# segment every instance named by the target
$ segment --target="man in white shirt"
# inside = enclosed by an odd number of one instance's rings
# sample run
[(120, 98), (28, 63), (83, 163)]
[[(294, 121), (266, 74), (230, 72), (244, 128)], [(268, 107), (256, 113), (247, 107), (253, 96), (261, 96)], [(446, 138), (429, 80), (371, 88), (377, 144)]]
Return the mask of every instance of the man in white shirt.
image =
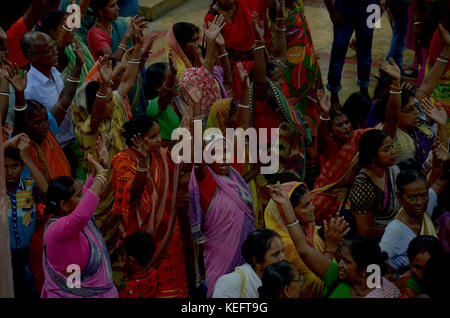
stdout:
[[(64, 87), (64, 83), (61, 78), (61, 73), (55, 68), (58, 64), (58, 54), (55, 43), (50, 36), (40, 32), (35, 32), (33, 37), (30, 37), (30, 43), (26, 47), (21, 49), (31, 62), (31, 66), (27, 76), (27, 86), (25, 90), (25, 96), (26, 100), (32, 100), (40, 102), (49, 112), (57, 102), (60, 94)], [(55, 137), (63, 149), (70, 145), (75, 139), (73, 128), (72, 119), (68, 111), (60, 126), (60, 131)]]

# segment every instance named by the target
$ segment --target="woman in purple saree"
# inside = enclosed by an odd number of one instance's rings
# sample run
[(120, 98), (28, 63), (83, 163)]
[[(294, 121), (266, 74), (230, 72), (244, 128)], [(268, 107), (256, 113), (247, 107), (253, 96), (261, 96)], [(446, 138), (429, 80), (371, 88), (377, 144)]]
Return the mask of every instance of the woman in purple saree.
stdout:
[(254, 231), (253, 200), (251, 190), (238, 172), (226, 162), (226, 152), (222, 152), (213, 146), (224, 141), (229, 145), (228, 141), (220, 134), (212, 134), (206, 137), (205, 151), (216, 158), (223, 156), (223, 160), (215, 160), (207, 166), (203, 165), (194, 166), (189, 185), (190, 201), (190, 218), (193, 237), (197, 243), (203, 245), (203, 252), (206, 275), (205, 280), (208, 291), (206, 296), (211, 297), (218, 278), (233, 271), (236, 266), (244, 265), (245, 261), (241, 254), (241, 247), (248, 235)]

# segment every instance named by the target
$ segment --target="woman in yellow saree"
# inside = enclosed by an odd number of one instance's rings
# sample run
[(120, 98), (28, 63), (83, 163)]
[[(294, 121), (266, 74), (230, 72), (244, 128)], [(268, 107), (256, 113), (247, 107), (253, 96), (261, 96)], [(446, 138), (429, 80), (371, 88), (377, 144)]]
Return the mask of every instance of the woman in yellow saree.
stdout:
[[(300, 257), (290, 236), (288, 229), (283, 220), (282, 208), (271, 199), (266, 209), (264, 215), (266, 227), (275, 231), (280, 235), (285, 251), (285, 260), (291, 262), (296, 268), (299, 274), (303, 276), (304, 282), (300, 291), (300, 298), (304, 297), (315, 298), (321, 297), (323, 290), (323, 281), (318, 277), (308, 268)], [(325, 254), (333, 259), (334, 255), (327, 253), (325, 241), (318, 235), (318, 229), (315, 225), (314, 216), (314, 206), (312, 202), (312, 197), (305, 183), (299, 182), (290, 182), (279, 185), (283, 191), (289, 192), (289, 198), (302, 228), (306, 236), (306, 239), (309, 245), (319, 252)]]

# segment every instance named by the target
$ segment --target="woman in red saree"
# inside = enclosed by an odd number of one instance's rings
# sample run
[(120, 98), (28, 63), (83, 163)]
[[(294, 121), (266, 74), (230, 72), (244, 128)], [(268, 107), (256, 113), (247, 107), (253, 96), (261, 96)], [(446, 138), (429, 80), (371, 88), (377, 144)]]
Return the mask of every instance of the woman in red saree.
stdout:
[(113, 171), (112, 182), (116, 197), (113, 207), (113, 213), (121, 217), (119, 228), (121, 240), (140, 230), (149, 232), (156, 243), (157, 249), (149, 266), (156, 269), (160, 278), (158, 294), (158, 298), (187, 298), (187, 288), (185, 262), (183, 255), (183, 245), (180, 238), (180, 229), (176, 214), (176, 200), (179, 177), (179, 166), (174, 164), (169, 153), (161, 147), (160, 129), (158, 123), (145, 114), (138, 114), (125, 124), (123, 135), (128, 147), (114, 157), (112, 163)]
[(315, 212), (316, 224), (322, 225), (324, 219), (327, 220), (337, 211), (344, 200), (349, 187), (352, 183), (357, 172), (358, 152), (359, 141), (366, 129), (353, 130), (350, 122), (348, 118), (344, 113), (337, 111), (330, 112), (331, 105), (329, 98), (325, 97), (323, 91), (318, 91), (317, 94), (322, 111), (321, 120), (319, 127), (319, 136), (321, 136), (318, 141), (321, 164), (321, 173), (315, 182), (313, 193), (313, 203), (316, 208)]

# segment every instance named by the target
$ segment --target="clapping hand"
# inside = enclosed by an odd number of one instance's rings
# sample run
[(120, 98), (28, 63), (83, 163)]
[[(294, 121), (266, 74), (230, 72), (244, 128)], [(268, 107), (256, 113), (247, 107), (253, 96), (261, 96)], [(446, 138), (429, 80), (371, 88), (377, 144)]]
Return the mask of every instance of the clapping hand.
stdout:
[(190, 98), (193, 101), (194, 105), (201, 105), (203, 94), (202, 90), (198, 88), (199, 87), (193, 85), (189, 82), (186, 82), (184, 86), (185, 90), (186, 90), (187, 94)]
[(213, 21), (208, 23), (207, 27), (205, 23), (204, 26), (204, 33), (206, 37), (206, 39), (210, 42), (215, 42), (218, 36), (224, 27), (225, 26), (224, 17), (221, 15), (216, 15), (213, 20)]
[(12, 62), (8, 61), (2, 65), (0, 69), (0, 72), (11, 84), (16, 92), (24, 92), (25, 89), (27, 85), (27, 72), (28, 71), (24, 70), (22, 75), (21, 76), (19, 68), (16, 62), (13, 67)]
[(401, 78), (401, 71), (397, 64), (395, 62), (393, 58), (389, 58), (389, 63), (385, 60), (381, 58), (380, 57), (377, 61), (378, 66), (395, 81), (398, 80), (398, 82)]
[(245, 92), (245, 89), (249, 89), (250, 87), (250, 82), (248, 73), (244, 67), (241, 62), (238, 62), (236, 66), (237, 66), (237, 68), (241, 85)]
[(259, 40), (264, 40), (264, 26), (263, 21), (260, 21), (258, 24), (258, 15), (255, 11), (252, 16), (252, 21), (255, 32), (258, 41)]
[(99, 135), (96, 141), (96, 149), (97, 155), (99, 159), (99, 163), (103, 166), (101, 167), (107, 168), (109, 165), (109, 152), (106, 146), (106, 144), (104, 138), (100, 135)]
[(102, 79), (103, 83), (109, 83), (112, 78), (112, 61), (110, 60), (108, 55), (103, 55), (105, 56), (100, 57), (98, 61), (98, 70)]
[(324, 235), (326, 248), (333, 250), (337, 249), (339, 245), (344, 238), (350, 230), (350, 228), (342, 215), (340, 217), (338, 212), (335, 217), (331, 218), (329, 221), (323, 220), (324, 226)]
[(433, 106), (433, 103), (427, 98), (425, 98), (420, 101), (421, 103), (422, 108), (425, 114), (431, 119), (439, 125), (443, 126), (446, 124), (447, 120), (447, 114), (445, 110), (439, 102), (436, 102)]
[(317, 99), (318, 97), (320, 107), (323, 114), (324, 115), (328, 116), (329, 113), (331, 109), (331, 103), (330, 96), (325, 94), (323, 90), (317, 90)]

